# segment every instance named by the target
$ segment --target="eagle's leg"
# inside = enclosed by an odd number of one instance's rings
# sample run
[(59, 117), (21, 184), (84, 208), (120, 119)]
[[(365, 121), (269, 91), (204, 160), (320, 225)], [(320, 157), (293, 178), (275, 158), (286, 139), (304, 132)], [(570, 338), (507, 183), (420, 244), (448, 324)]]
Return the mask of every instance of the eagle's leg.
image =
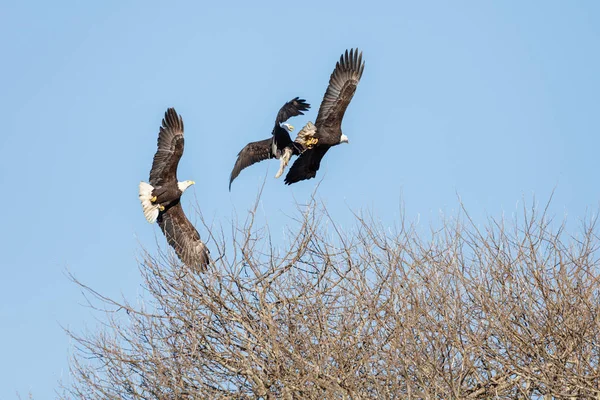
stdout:
[(315, 137), (317, 130), (312, 122), (307, 122), (307, 123), (298, 134), (298, 135), (295, 141), (303, 146), (304, 150), (312, 148), (312, 146), (318, 142), (318, 138)]
[(292, 150), (290, 147), (286, 147), (283, 154), (280, 158), (280, 167), (276, 175), (275, 176), (276, 179), (280, 177), (283, 173), (285, 169), (285, 168), (288, 164), (292, 154)]

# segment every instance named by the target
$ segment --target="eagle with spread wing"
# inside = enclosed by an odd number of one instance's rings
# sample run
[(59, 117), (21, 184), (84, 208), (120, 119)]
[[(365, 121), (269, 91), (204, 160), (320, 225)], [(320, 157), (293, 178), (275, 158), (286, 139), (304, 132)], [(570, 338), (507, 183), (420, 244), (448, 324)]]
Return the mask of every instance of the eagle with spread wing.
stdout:
[(201, 240), (198, 232), (184, 214), (180, 201), (183, 192), (196, 182), (189, 180), (179, 182), (177, 178), (177, 167), (184, 150), (184, 127), (182, 118), (177, 113), (174, 108), (169, 108), (165, 113), (158, 137), (158, 150), (154, 156), (148, 184), (140, 181), (139, 190), (139, 196), (144, 214), (148, 222), (153, 223), (157, 221), (169, 244), (174, 248), (177, 255), (182, 262), (200, 272), (206, 271), (209, 261), (209, 250)]
[(353, 97), (364, 70), (364, 62), (360, 51), (352, 49), (346, 51), (341, 57), (330, 77), (329, 84), (321, 104), (315, 124), (309, 122), (303, 130), (308, 130), (311, 138), (305, 145), (303, 150), (288, 172), (285, 178), (285, 184), (289, 185), (304, 180), (314, 178), (320, 166), (321, 161), (328, 150), (333, 146), (343, 143), (348, 143), (348, 137), (342, 133), (341, 124), (346, 110)]
[(298, 155), (304, 149), (290, 138), (290, 134), (295, 128), (286, 122), (290, 118), (295, 116), (304, 115), (303, 111), (307, 111), (310, 107), (306, 100), (296, 97), (282, 106), (277, 115), (271, 137), (260, 141), (248, 143), (238, 154), (237, 159), (230, 175), (229, 190), (233, 181), (240, 173), (244, 169), (255, 163), (268, 159), (276, 158), (280, 160), (280, 169), (274, 178), (280, 178), (291, 155)]

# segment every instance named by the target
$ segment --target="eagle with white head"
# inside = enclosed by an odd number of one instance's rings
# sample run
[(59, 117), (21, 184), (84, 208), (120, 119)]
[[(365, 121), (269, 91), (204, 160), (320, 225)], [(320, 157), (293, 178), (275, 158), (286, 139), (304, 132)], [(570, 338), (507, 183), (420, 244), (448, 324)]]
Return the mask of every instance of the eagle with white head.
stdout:
[(320, 166), (320, 162), (326, 153), (331, 147), (344, 143), (349, 143), (348, 137), (341, 131), (341, 123), (348, 105), (352, 99), (363, 73), (364, 65), (361, 52), (351, 48), (350, 52), (346, 51), (341, 57), (330, 77), (329, 84), (324, 96), (314, 125), (309, 122), (306, 128), (308, 133), (305, 142), (305, 147), (288, 172), (284, 183), (289, 185), (304, 180), (314, 178)]
[(301, 115), (311, 107), (304, 99), (296, 97), (282, 106), (277, 115), (271, 138), (249, 143), (238, 153), (237, 159), (230, 175), (229, 190), (233, 181), (240, 173), (244, 169), (255, 163), (272, 158), (280, 159), (280, 168), (275, 177), (279, 178), (282, 174), (287, 163), (292, 154), (298, 155), (304, 149), (300, 145), (291, 139), (290, 135), (295, 128), (286, 122), (289, 118)]
[(198, 232), (184, 214), (180, 201), (182, 194), (196, 182), (189, 180), (179, 182), (177, 178), (177, 168), (184, 149), (184, 128), (182, 119), (172, 107), (166, 111), (158, 137), (158, 148), (153, 160), (148, 183), (140, 181), (139, 188), (139, 196), (144, 214), (148, 222), (153, 223), (157, 221), (167, 240), (183, 263), (201, 272), (206, 271), (209, 260), (209, 250), (201, 240)]

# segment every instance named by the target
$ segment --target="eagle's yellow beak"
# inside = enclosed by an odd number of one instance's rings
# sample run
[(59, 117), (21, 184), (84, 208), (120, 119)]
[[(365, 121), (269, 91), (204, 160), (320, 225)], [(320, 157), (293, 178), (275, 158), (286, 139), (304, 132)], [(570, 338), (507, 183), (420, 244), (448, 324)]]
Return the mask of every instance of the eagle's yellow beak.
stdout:
[(195, 183), (195, 181), (191, 180), (189, 181), (190, 185), (194, 185)]
[(288, 127), (290, 131), (293, 131), (294, 130), (294, 126), (293, 126), (290, 124), (289, 123)]

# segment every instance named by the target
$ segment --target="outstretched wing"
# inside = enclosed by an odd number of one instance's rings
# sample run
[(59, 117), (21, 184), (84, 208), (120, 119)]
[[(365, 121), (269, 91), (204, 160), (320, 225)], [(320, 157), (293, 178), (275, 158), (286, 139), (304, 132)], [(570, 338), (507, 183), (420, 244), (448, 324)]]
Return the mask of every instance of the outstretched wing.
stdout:
[(278, 112), (275, 125), (277, 127), (282, 123), (288, 120), (289, 118), (300, 115), (304, 115), (303, 111), (307, 111), (310, 107), (310, 104), (306, 103), (306, 100), (295, 97), (295, 98), (284, 104)]
[(183, 120), (176, 112), (174, 108), (169, 108), (165, 113), (159, 133), (158, 140), (158, 149), (154, 157), (150, 174), (149, 183), (154, 187), (177, 183), (177, 168), (184, 149), (184, 140), (183, 135), (184, 131)]
[(340, 61), (336, 63), (336, 67), (331, 75), (328, 87), (323, 98), (315, 124), (319, 132), (320, 131), (336, 133), (338, 136), (333, 142), (339, 141), (339, 135), (341, 135), (341, 123), (346, 110), (355, 92), (362, 75), (364, 68), (364, 63), (362, 60), (362, 53), (357, 50), (351, 49), (348, 54), (348, 50), (340, 57)]
[(288, 172), (285, 179), (285, 184), (290, 185), (299, 181), (314, 178), (320, 166), (320, 162), (330, 147), (325, 145), (321, 146), (317, 146), (311, 149), (304, 151), (296, 160)]
[(233, 181), (240, 173), (243, 169), (257, 162), (267, 159), (275, 157), (271, 151), (272, 141), (272, 137), (264, 140), (250, 143), (245, 146), (238, 154), (237, 159), (230, 176), (229, 190), (231, 190), (231, 185)]
[(311, 106), (304, 99), (294, 98), (282, 106), (277, 115), (276, 122), (272, 134), (273, 134), (276, 147), (281, 152), (293, 143), (288, 132), (279, 125), (289, 119), (289, 118), (300, 115), (304, 115), (303, 111), (307, 111)]
[(209, 261), (209, 251), (205, 244), (200, 240), (199, 234), (195, 228), (185, 215), (179, 202), (158, 215), (157, 221), (166, 238), (168, 243), (173, 247), (178, 257), (183, 263), (199, 272), (205, 272)]

